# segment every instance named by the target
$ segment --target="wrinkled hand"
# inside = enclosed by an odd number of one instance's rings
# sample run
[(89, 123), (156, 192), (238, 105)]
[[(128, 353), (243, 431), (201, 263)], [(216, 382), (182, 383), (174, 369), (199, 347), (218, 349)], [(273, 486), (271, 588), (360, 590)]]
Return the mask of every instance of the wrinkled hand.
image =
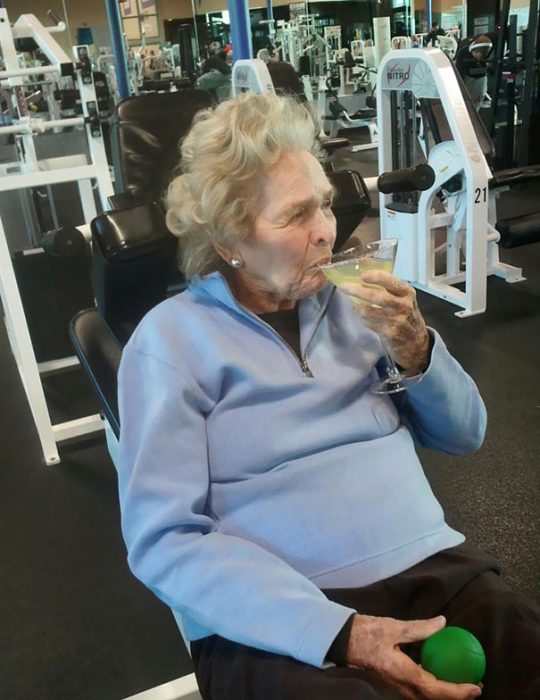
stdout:
[(361, 283), (340, 285), (340, 290), (353, 298), (366, 303), (358, 304), (356, 308), (366, 326), (380, 335), (386, 342), (393, 358), (403, 369), (407, 369), (425, 371), (429, 362), (429, 334), (424, 320), (417, 305), (415, 289), (388, 272), (380, 270), (371, 270), (360, 275), (362, 282), (378, 285), (376, 288), (368, 287)]
[(471, 684), (458, 684), (439, 681), (400, 650), (399, 644), (407, 644), (425, 639), (444, 627), (446, 623), (445, 618), (441, 616), (427, 620), (402, 621), (391, 618), (375, 617), (356, 614), (353, 620), (347, 655), (348, 665), (368, 669), (374, 673), (403, 697), (409, 700), (470, 700), (481, 695), (481, 687)]

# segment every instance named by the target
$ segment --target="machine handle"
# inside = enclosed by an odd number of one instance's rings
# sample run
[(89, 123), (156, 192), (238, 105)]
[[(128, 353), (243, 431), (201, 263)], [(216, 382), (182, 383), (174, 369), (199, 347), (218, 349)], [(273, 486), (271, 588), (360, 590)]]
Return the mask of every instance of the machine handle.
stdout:
[(62, 19), (60, 18), (58, 14), (51, 9), (50, 8), (47, 12), (47, 16), (57, 25), (61, 24), (62, 23)]
[(418, 164), (417, 166), (403, 169), (391, 172), (384, 173), (378, 177), (377, 184), (379, 191), (385, 194), (414, 191), (423, 191), (429, 189), (433, 184), (435, 180), (435, 173), (432, 167), (427, 164)]

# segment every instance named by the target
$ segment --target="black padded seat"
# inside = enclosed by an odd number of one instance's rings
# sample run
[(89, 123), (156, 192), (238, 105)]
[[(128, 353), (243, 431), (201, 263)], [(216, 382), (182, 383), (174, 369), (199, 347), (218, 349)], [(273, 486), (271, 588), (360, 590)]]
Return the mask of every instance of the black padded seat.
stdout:
[(207, 91), (190, 89), (176, 92), (142, 95), (126, 99), (118, 104), (111, 119), (111, 139), (117, 192), (130, 191), (136, 200), (142, 202), (157, 201), (162, 197), (171, 178), (172, 172), (177, 165), (180, 153), (179, 147), (181, 138), (188, 132), (194, 116), (198, 111), (213, 106), (213, 100)]
[(371, 119), (377, 117), (377, 112), (375, 108), (364, 107), (358, 110), (354, 113), (348, 116), (352, 120), (367, 119)]
[(505, 249), (518, 247), (533, 243), (540, 242), (540, 211), (527, 214), (506, 219), (499, 220), (495, 226), (501, 235), (499, 244)]
[(69, 334), (77, 356), (90, 381), (93, 388), (97, 395), (102, 412), (116, 437), (119, 438), (120, 430), (117, 390), (117, 377), (122, 351), (122, 346), (106, 324), (97, 309), (91, 308), (80, 311), (74, 316), (69, 325)]
[(121, 344), (125, 344), (136, 326), (144, 315), (167, 296), (167, 290), (174, 272), (177, 253), (177, 238), (170, 233), (166, 226), (164, 215), (158, 204), (154, 202), (135, 206), (128, 209), (110, 211), (96, 217), (91, 224), (93, 246), (92, 269), (92, 282), (97, 306), (103, 318)]
[(330, 138), (326, 138), (321, 141), (321, 145), (329, 156), (331, 156), (339, 149), (350, 145), (349, 139), (341, 137), (334, 137)]
[(510, 168), (494, 172), (492, 177), (489, 182), (490, 189), (517, 184), (540, 178), (540, 165), (532, 165), (530, 166), (524, 166), (517, 168)]

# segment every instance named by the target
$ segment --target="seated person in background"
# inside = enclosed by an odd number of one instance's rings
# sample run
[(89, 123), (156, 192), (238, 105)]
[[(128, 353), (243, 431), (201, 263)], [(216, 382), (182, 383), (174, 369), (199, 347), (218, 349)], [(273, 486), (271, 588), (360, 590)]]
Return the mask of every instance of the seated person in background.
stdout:
[(226, 62), (227, 58), (227, 54), (224, 50), (220, 50), (214, 55), (212, 55), (204, 61), (202, 68), (202, 74), (196, 82), (196, 88), (203, 89), (212, 92), (216, 98), (221, 98), (229, 97), (232, 70), (230, 65)]
[(473, 101), (476, 110), (479, 111), (483, 104), (488, 88), (488, 75), (489, 62), (492, 57), (494, 44), (491, 36), (483, 34), (473, 38), (471, 41), (467, 39), (461, 42), (456, 52), (455, 59), (456, 67), (463, 79)]
[(144, 79), (153, 80), (155, 77), (155, 70), (154, 66), (155, 58), (155, 50), (151, 49), (148, 56), (143, 57), (141, 53), (141, 57), (143, 60), (142, 74)]
[(437, 47), (437, 40), (439, 36), (444, 36), (445, 32), (441, 27), (440, 29), (438, 22), (433, 22), (431, 29), (429, 33), (425, 35), (424, 40), (424, 46), (430, 45), (433, 47)]
[[(123, 352), (119, 381), (121, 427), (119, 483), (123, 530), (133, 573), (181, 616), (202, 696), (207, 700), (363, 700), (387, 697), (388, 691), (406, 698), (462, 700), (482, 695), (480, 686), (440, 682), (414, 662), (416, 643), (450, 623), (465, 627), (480, 639), (488, 658), (484, 697), (503, 700), (538, 699), (539, 613), (533, 602), (514, 594), (499, 577), (496, 561), (464, 542), (464, 536), (447, 525), (415, 452), (415, 443), (459, 455), (478, 449), (483, 440), (487, 413), (474, 383), (448, 351), (438, 332), (425, 326), (411, 287), (385, 271), (367, 271), (362, 278), (378, 288), (357, 284), (337, 289), (326, 282), (317, 265), (330, 259), (336, 233), (331, 186), (320, 164), (313, 121), (303, 107), (289, 98), (248, 93), (198, 114), (182, 146), (182, 171), (168, 190), (168, 227), (178, 235), (188, 290), (159, 304), (142, 321)], [(424, 378), (397, 401), (370, 392), (383, 353), (381, 335), (402, 368), (424, 371)], [(354, 310), (352, 299), (368, 302)]]
[(208, 57), (204, 62), (202, 68), (202, 73), (203, 75), (213, 70), (215, 70), (227, 76), (231, 74), (232, 70), (231, 66), (227, 62), (227, 54), (225, 50), (221, 49), (214, 54)]

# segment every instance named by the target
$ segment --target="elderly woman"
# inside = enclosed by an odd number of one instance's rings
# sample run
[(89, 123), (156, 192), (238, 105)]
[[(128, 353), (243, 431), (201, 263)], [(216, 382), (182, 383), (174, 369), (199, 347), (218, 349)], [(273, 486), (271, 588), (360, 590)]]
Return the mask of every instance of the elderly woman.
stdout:
[[(531, 605), (512, 598), (498, 577), (496, 562), (464, 543), (464, 537), (447, 525), (415, 453), (414, 442), (454, 454), (468, 453), (482, 445), (486, 412), (474, 382), (454, 360), (436, 331), (427, 329), (410, 286), (383, 271), (364, 272), (364, 280), (380, 287), (353, 286), (340, 290), (327, 283), (317, 265), (329, 261), (336, 233), (331, 186), (318, 161), (313, 122), (300, 105), (276, 96), (244, 95), (198, 115), (182, 147), (182, 173), (169, 185), (167, 222), (178, 236), (189, 289), (157, 306), (145, 317), (124, 350), (120, 374), (121, 429), (119, 479), (123, 528), (132, 571), (182, 618), (203, 698), (215, 700), (361, 699), (386, 697), (387, 690), (402, 697), (464, 700), (481, 695), (480, 686), (440, 682), (414, 662), (415, 644), (451, 622), (471, 629), (480, 638), (488, 654), (486, 698), (530, 698), (539, 630)], [(425, 376), (400, 402), (369, 392), (382, 355), (381, 333), (402, 368), (423, 371)], [(354, 312), (351, 296), (379, 306), (362, 305), (361, 316)], [(521, 676), (504, 672), (520, 659)]]

